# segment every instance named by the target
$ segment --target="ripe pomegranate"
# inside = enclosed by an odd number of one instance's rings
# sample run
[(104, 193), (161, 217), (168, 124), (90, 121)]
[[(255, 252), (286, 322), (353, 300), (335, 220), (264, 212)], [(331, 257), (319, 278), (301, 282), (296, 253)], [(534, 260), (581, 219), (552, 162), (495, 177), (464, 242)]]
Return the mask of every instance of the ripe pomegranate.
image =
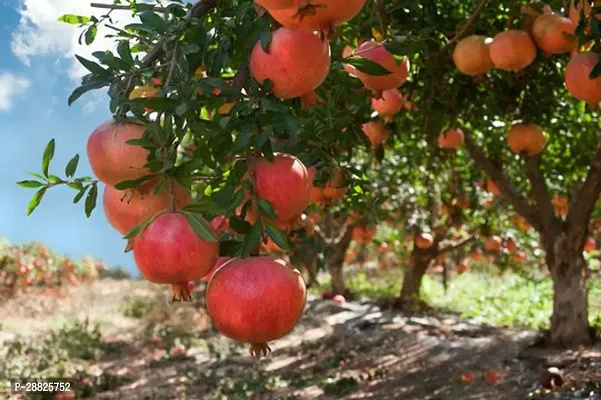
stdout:
[(464, 372), (460, 374), (460, 382), (464, 384), (470, 384), (476, 381), (477, 377), (476, 376), (473, 372)]
[(510, 238), (507, 239), (505, 243), (505, 247), (508, 251), (512, 253), (516, 251), (517, 247), (517, 245), (514, 239), (510, 237)]
[[(155, 190), (158, 180), (154, 180), (149, 183), (142, 184), (137, 188), (120, 191), (109, 185), (105, 186), (103, 198), (103, 208), (107, 219), (110, 225), (119, 232), (124, 235), (148, 218), (162, 211), (166, 210), (171, 206), (172, 198), (168, 185), (166, 185), (160, 193), (156, 195)], [(182, 208), (191, 203), (191, 194), (188, 188), (181, 185), (176, 181), (173, 181), (175, 196), (175, 204), (178, 208)]]
[(470, 268), (468, 264), (464, 262), (462, 262), (456, 266), (456, 272), (460, 275), (469, 271)]
[(534, 23), (532, 33), (536, 43), (540, 49), (549, 54), (560, 54), (568, 52), (574, 48), (576, 44), (576, 38), (570, 38), (569, 35), (574, 35), (576, 26), (570, 19), (557, 14), (544, 14), (538, 17)]
[(459, 128), (455, 129), (451, 129), (444, 131), (440, 132), (438, 139), (439, 147), (445, 149), (455, 149), (463, 145), (464, 141), (464, 132)]
[(526, 253), (523, 251), (518, 251), (514, 254), (513, 259), (513, 261), (518, 263), (522, 263), (525, 259), (526, 257)]
[(507, 142), (512, 151), (518, 154), (524, 154), (530, 156), (538, 154), (543, 151), (546, 145), (547, 141), (545, 134), (540, 126), (535, 124), (519, 124), (511, 127), (507, 135)]
[(402, 109), (405, 102), (404, 96), (396, 89), (389, 89), (383, 91), (381, 97), (372, 97), (371, 102), (372, 107), (378, 114), (382, 116), (386, 116), (390, 117), (395, 115)]
[(217, 261), (214, 266), (209, 273), (202, 278), (203, 281), (208, 282), (211, 278), (217, 269), (219, 268), (231, 259), (231, 257), (219, 257)]
[(298, 7), (302, 0), (255, 0), (256, 4), (261, 6), (268, 10), (279, 10), (288, 9), (294, 7)]
[(526, 31), (513, 29), (497, 34), (490, 45), (490, 56), (493, 63), (499, 69), (511, 71), (518, 71), (523, 69), (532, 63), (536, 57), (536, 48), (531, 38)]
[(387, 252), (389, 250), (389, 246), (388, 243), (384, 242), (378, 247), (378, 251), (382, 253), (385, 252)]
[(416, 236), (415, 240), (415, 244), (418, 248), (422, 249), (426, 249), (431, 247), (433, 244), (434, 240), (433, 236), (429, 233), (425, 232), (423, 232)]
[(134, 240), (134, 258), (142, 276), (149, 281), (155, 283), (172, 285), (173, 295), (172, 301), (191, 301), (187, 286), (188, 281), (201, 279), (209, 273), (215, 265), (219, 255), (218, 233), (207, 222), (205, 226), (215, 238), (214, 242), (207, 241), (197, 235), (188, 222), (185, 216), (176, 212), (167, 212), (156, 217), (150, 225), (138, 236)]
[(500, 237), (496, 236), (491, 236), (493, 237), (487, 238), (484, 242), (484, 246), (487, 251), (493, 253), (497, 253), (501, 248), (502, 244), (502, 240)]
[(294, 7), (283, 9), (272, 9), (266, 7), (273, 18), (283, 26), (291, 29), (311, 32), (320, 31), (328, 33), (332, 32), (334, 27), (342, 24), (354, 18), (361, 10), (365, 4), (367, 0), (315, 0), (310, 2), (305, 0), (296, 2), (306, 4), (298, 4)]
[(338, 305), (344, 305), (346, 302), (345, 296), (338, 294), (332, 298), (332, 302)]
[(268, 342), (281, 338), (292, 331), (302, 315), (306, 302), (306, 288), (302, 275), (283, 259), (272, 257), (251, 257), (246, 259), (235, 258), (218, 269), (210, 280), (206, 290), (206, 308), (215, 328), (224, 335), (234, 340), (251, 344), (251, 355), (265, 355), (269, 351)]
[(567, 65), (565, 73), (565, 82), (567, 89), (572, 96), (579, 100), (584, 101), (592, 105), (597, 105), (601, 100), (601, 76), (591, 80), (589, 76), (592, 70), (599, 61), (599, 57), (596, 53), (590, 52), (582, 52), (573, 56)]
[(490, 370), (492, 371), (487, 371), (485, 374), (485, 379), (487, 383), (492, 384), (496, 384), (500, 381), (501, 376), (500, 372), (496, 370)]
[[(312, 187), (312, 202), (325, 201), (333, 201), (341, 198), (348, 192), (348, 187), (345, 183), (346, 179), (346, 173), (341, 167), (334, 167), (331, 174), (331, 178), (325, 183), (323, 187)], [(317, 201), (313, 200), (321, 199)]]
[(108, 185), (115, 185), (123, 181), (134, 180), (150, 173), (145, 167), (150, 152), (142, 147), (126, 144), (128, 140), (141, 138), (147, 127), (136, 123), (121, 123), (110, 120), (104, 123), (95, 129), (88, 139), (87, 146), (87, 154), (92, 170), (98, 179)]
[(365, 134), (368, 138), (371, 143), (374, 147), (383, 143), (387, 140), (389, 136), (389, 132), (386, 128), (384, 124), (380, 119), (376, 121), (371, 121), (363, 124), (362, 129)]
[(470, 252), (470, 258), (471, 258), (476, 261), (482, 260), (484, 257), (482, 250), (479, 248), (477, 248)]
[(272, 91), (278, 98), (289, 99), (298, 97), (317, 88), (326, 78), (330, 69), (330, 49), (327, 41), (323, 41), (316, 35), (310, 32), (295, 31), (287, 28), (280, 28), (273, 33), (267, 54), (262, 48), (260, 42), (256, 44), (252, 52), (250, 62), (250, 69), (253, 76), (261, 85), (266, 79), (270, 79), (273, 83)]
[(594, 238), (590, 237), (588, 237), (585, 244), (584, 249), (584, 251), (589, 252), (596, 250), (596, 241)]
[(229, 229), (229, 219), (225, 216), (217, 216), (212, 219), (211, 222), (212, 227), (220, 234), (224, 232)]
[(453, 52), (453, 60), (458, 70), (464, 74), (472, 76), (483, 75), (489, 72), (494, 66), (490, 57), (489, 46), (493, 39), (480, 35), (471, 35), (458, 42)]
[(493, 182), (490, 178), (488, 179), (487, 180), (486, 185), (487, 191), (494, 195), (495, 196), (500, 196), (502, 195), (500, 190), (497, 186), (494, 181)]
[(410, 66), (408, 58), (405, 56), (399, 64), (393, 55), (384, 48), (381, 44), (374, 40), (362, 42), (353, 52), (353, 55), (367, 59), (380, 65), (391, 73), (386, 75), (378, 76), (369, 75), (354, 68), (347, 71), (361, 80), (364, 86), (369, 89), (376, 91), (380, 91), (397, 88), (403, 84), (407, 78)]
[[(269, 201), (277, 215), (276, 223), (281, 224), (288, 224), (300, 216), (309, 204), (312, 184), (307, 170), (303, 163), (292, 155), (275, 153), (274, 160), (270, 162), (267, 158), (260, 158), (255, 160), (255, 188), (259, 197)], [(252, 215), (248, 218), (252, 219)]]

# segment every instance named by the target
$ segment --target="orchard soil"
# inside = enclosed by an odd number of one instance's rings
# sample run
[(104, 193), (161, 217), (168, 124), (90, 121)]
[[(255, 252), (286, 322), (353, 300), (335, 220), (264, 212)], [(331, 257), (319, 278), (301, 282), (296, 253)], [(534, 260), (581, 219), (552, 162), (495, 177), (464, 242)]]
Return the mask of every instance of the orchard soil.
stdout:
[[(450, 399), (601, 399), (600, 392), (590, 385), (601, 381), (601, 345), (569, 353), (534, 347), (540, 336), (536, 331), (494, 328), (461, 319), (453, 314), (433, 311), (411, 316), (380, 308), (372, 301), (355, 301), (339, 306), (311, 295), (302, 321), (291, 335), (271, 344), (273, 351), (269, 357), (256, 361), (249, 356), (247, 347), (220, 336), (212, 329), (203, 305), (204, 283), (195, 288), (193, 304), (167, 305), (168, 289), (141, 281), (105, 279), (71, 289), (65, 298), (52, 298), (34, 291), (3, 300), (0, 306), (0, 352), (17, 338), (34, 340), (46, 330), (56, 329), (74, 319), (98, 322), (102, 333), (99, 354), (92, 361), (71, 360), (92, 375), (109, 377), (93, 388), (91, 398), (114, 399), (400, 399), (408, 400)], [(549, 366), (561, 367), (566, 384), (560, 392), (537, 391), (541, 371)], [(497, 370), (502, 377), (496, 385), (485, 381), (484, 373)], [(474, 372), (477, 381), (469, 384), (460, 382), (461, 373)]]

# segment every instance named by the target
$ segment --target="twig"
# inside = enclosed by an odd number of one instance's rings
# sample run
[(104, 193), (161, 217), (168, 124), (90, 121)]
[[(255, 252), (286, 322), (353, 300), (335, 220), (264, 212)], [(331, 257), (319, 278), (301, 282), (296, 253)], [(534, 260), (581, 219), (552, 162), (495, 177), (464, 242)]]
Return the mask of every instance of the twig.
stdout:
[[(130, 11), (132, 10), (130, 6), (128, 5), (102, 4), (104, 3), (91, 3), (90, 6), (94, 8), (104, 9), (117, 10), (126, 10)], [(155, 6), (151, 10), (158, 12), (164, 12), (169, 10), (165, 7)]]
[(460, 248), (464, 246), (477, 239), (477, 237), (475, 236), (471, 236), (457, 243), (443, 247), (439, 250), (439, 254), (442, 253), (447, 253)]
[[(232, 88), (236, 92), (236, 96), (240, 96), (242, 90), (246, 85), (249, 79), (250, 75), (249, 65), (248, 62), (243, 62), (240, 66), (233, 79)], [(249, 94), (251, 93), (246, 93)]]
[(175, 74), (175, 72), (177, 68), (177, 64), (179, 52), (178, 49), (180, 48), (176, 45), (173, 50), (173, 53), (170, 65), (168, 76), (165, 82), (165, 87), (169, 87), (169, 86), (172, 81)]
[(451, 46), (463, 38), (468, 31), (474, 24), (488, 1), (489, 0), (481, 0), (479, 4), (471, 15), (466, 23), (455, 36), (452, 40), (447, 43), (443, 48), (443, 50)]
[(382, 0), (377, 0), (377, 14), (381, 32), (384, 38), (388, 37), (387, 36), (387, 32), (385, 18), (385, 10), (384, 1)]

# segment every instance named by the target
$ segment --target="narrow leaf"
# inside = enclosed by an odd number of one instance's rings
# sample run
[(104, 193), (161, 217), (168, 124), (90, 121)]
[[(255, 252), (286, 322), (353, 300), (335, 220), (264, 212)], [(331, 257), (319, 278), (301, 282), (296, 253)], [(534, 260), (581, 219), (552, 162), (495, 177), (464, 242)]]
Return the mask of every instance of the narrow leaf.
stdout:
[(219, 238), (213, 234), (213, 230), (208, 223), (200, 214), (182, 211), (178, 211), (185, 216), (189, 224), (197, 235), (204, 240), (208, 242), (217, 242)]
[(96, 207), (98, 191), (97, 184), (95, 183), (91, 185), (91, 189), (88, 192), (85, 203), (85, 213), (87, 218), (89, 218), (92, 212), (95, 208)]
[(139, 224), (130, 230), (123, 238), (126, 239), (132, 239), (137, 236), (141, 233), (151, 224), (154, 219), (165, 212), (166, 211), (164, 211), (157, 214), (151, 216), (147, 218)]
[(96, 75), (106, 76), (108, 71), (95, 62), (86, 59), (78, 55), (75, 55), (76, 59), (88, 70), (93, 74)]
[(75, 173), (78, 166), (79, 160), (79, 154), (76, 154), (68, 163), (65, 169), (65, 172), (67, 177), (72, 177)]
[(258, 205), (262, 213), (269, 219), (273, 220), (277, 219), (277, 215), (273, 207), (269, 201), (260, 198), (258, 202)]
[(73, 25), (86, 24), (84, 23), (90, 22), (90, 18), (85, 16), (81, 16), (72, 14), (67, 14), (60, 16), (57, 20), (58, 22), (62, 22)]
[(286, 234), (280, 229), (274, 225), (270, 223), (266, 223), (266, 231), (269, 236), (275, 244), (285, 251), (290, 251), (290, 246)]
[(42, 165), (42, 169), (44, 176), (48, 177), (49, 171), (49, 167), (50, 163), (54, 156), (55, 148), (55, 140), (53, 137), (48, 143), (45, 149), (43, 154)]
[(80, 97), (88, 91), (104, 87), (109, 85), (111, 83), (108, 81), (103, 80), (97, 81), (89, 82), (75, 89), (71, 94), (68, 99), (68, 105), (70, 106)]
[(348, 64), (353, 66), (362, 72), (374, 76), (383, 76), (391, 74), (391, 72), (379, 64), (372, 61), (359, 56), (353, 56), (344, 59), (344, 63)]
[(78, 194), (74, 197), (73, 202), (75, 204), (77, 204), (83, 197), (87, 191), (90, 187), (91, 186), (84, 186), (83, 188), (79, 189), (79, 190)]
[(92, 25), (86, 30), (85, 35), (85, 41), (86, 45), (89, 45), (93, 43), (96, 37), (97, 33), (97, 27), (96, 25)]
[(241, 250), (242, 257), (247, 257), (254, 253), (259, 249), (261, 238), (261, 224), (258, 222), (253, 225), (251, 229), (244, 239)]
[(45, 194), (47, 190), (46, 186), (35, 193), (28, 206), (27, 215), (28, 216), (38, 207)]
[(44, 183), (38, 181), (32, 180), (25, 180), (17, 182), (18, 185), (25, 188), (38, 188), (44, 186)]

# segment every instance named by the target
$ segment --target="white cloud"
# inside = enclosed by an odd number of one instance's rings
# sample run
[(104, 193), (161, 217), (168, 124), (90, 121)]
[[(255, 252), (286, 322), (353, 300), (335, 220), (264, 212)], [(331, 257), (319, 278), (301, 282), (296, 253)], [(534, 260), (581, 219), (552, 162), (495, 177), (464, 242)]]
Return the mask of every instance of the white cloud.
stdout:
[[(79, 0), (22, 0), (19, 7), (19, 11), (21, 16), (19, 25), (12, 35), (11, 47), (14, 54), (24, 63), (29, 66), (35, 61), (35, 57), (47, 55), (57, 57), (57, 66), (61, 66), (60, 58), (67, 58), (69, 62), (66, 73), (76, 82), (82, 76), (86, 74), (86, 70), (74, 59), (75, 53), (89, 59), (92, 52), (103, 49), (113, 49), (114, 45), (112, 39), (103, 38), (108, 29), (99, 29), (95, 42), (90, 46), (78, 45), (78, 39), (83, 29), (56, 21), (59, 17), (65, 14), (73, 14), (85, 16), (94, 15), (98, 17), (105, 14), (107, 10), (95, 9), (91, 7), (89, 1)], [(114, 11), (111, 15), (114, 25), (121, 26), (130, 23), (134, 20), (129, 11)]]
[(0, 72), (0, 112), (4, 111), (8, 111), (12, 109), (14, 99), (26, 91), (31, 86), (31, 82), (26, 78), (7, 72)]

